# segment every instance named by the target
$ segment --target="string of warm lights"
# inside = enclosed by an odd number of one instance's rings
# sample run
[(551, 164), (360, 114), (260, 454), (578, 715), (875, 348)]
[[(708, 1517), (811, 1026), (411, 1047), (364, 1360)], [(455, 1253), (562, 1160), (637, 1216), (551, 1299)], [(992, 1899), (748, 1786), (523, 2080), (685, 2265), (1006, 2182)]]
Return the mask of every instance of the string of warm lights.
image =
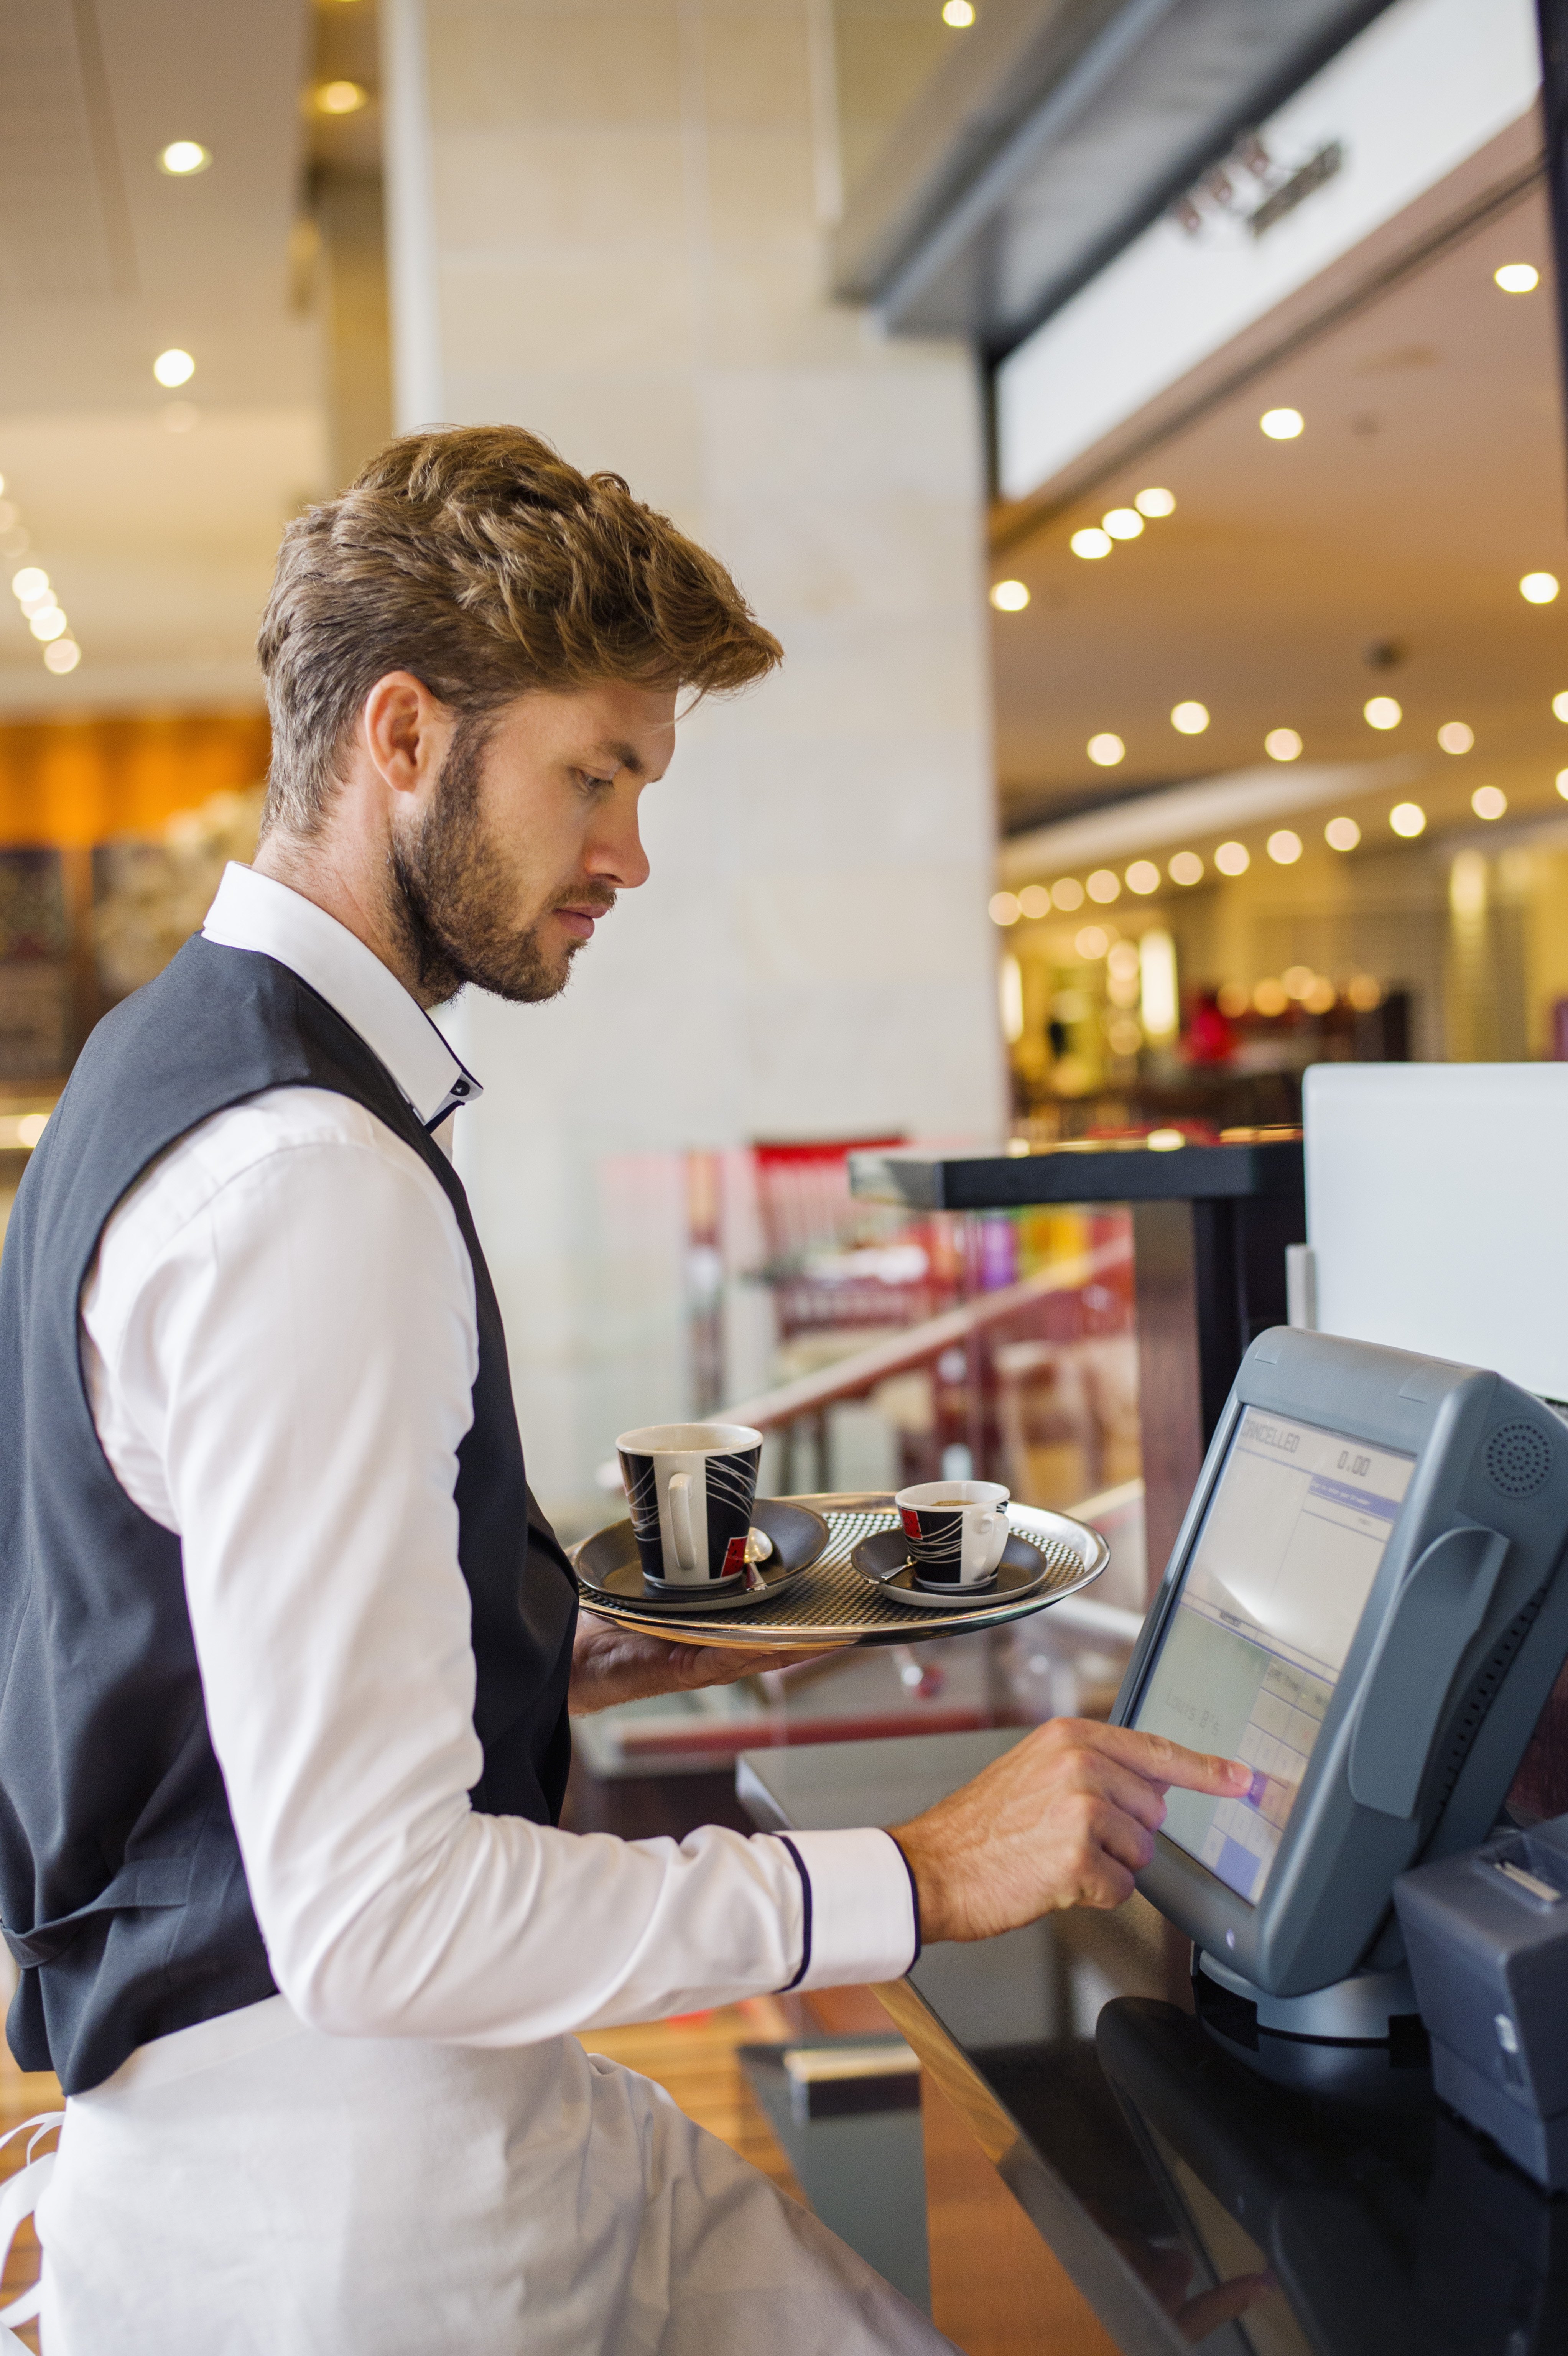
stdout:
[[(81, 659), (81, 648), (69, 629), (68, 619), (45, 570), (31, 562), (24, 564), (12, 575), (10, 586), (34, 639), (41, 644), (43, 663), (53, 675), (64, 675), (74, 669)], [(0, 475), (0, 530), (9, 554), (23, 553), (29, 543), (16, 505), (5, 496), (5, 479)]]

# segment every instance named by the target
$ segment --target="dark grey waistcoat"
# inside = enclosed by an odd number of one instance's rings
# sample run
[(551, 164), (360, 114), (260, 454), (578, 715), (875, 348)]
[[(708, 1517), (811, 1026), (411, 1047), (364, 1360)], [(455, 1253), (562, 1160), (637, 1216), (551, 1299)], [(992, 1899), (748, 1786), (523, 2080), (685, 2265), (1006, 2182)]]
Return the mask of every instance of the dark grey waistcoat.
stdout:
[(54, 2068), (70, 2094), (93, 2088), (140, 2043), (275, 1993), (209, 1730), (183, 1585), (179, 1540), (134, 1505), (102, 1454), (83, 1387), (78, 1347), (79, 1293), (113, 1208), (160, 1151), (212, 1113), (274, 1086), (317, 1086), (360, 1103), (418, 1153), (446, 1191), (474, 1265), (479, 1343), (472, 1424), (458, 1451), (459, 1558), (471, 1598), (482, 1776), (471, 1797), (477, 1810), (554, 1822), (564, 1797), (570, 1751), (565, 1699), (575, 1613), (575, 1589), (564, 1555), (528, 1493), (499, 1312), (459, 1180), (375, 1056), (332, 1007), (279, 962), (195, 937), (160, 978), (110, 1013), (90, 1040), (22, 1183), (0, 1260), (0, 1922), (22, 1977), (7, 2022), (8, 2043), (24, 2069)]

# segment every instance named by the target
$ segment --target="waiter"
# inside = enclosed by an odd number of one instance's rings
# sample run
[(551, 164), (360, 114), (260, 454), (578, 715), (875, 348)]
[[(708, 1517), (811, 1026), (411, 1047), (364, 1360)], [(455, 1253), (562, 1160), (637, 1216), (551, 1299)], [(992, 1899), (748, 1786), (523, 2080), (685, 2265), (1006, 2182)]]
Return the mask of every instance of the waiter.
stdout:
[(672, 755), (676, 695), (742, 687), (779, 658), (723, 568), (607, 475), (585, 478), (527, 433), (495, 427), (408, 436), (287, 530), (260, 641), (275, 747), (256, 865), (229, 870), (201, 934), (91, 1038), (20, 1190), (0, 1271), (0, 1912), (21, 1978), (7, 2032), (22, 2068), (57, 2070), (69, 2097), (55, 2174), (39, 2209), (48, 2356), (850, 2356), (948, 2344), (849, 2251), (638, 2076), (585, 2054), (570, 2033), (776, 1991), (897, 1977), (926, 1939), (983, 1936), (1068, 1903), (1116, 1904), (1149, 1855), (1167, 1783), (1230, 1794), (1248, 1772), (1122, 1730), (1055, 1722), (940, 1808), (900, 1829), (628, 1843), (561, 1832), (569, 1713), (752, 1667), (579, 1620), (569, 1566), (527, 1490), (499, 1312), (462, 1189), (434, 1133), (480, 1090), (426, 1014), (467, 983), (520, 1001), (552, 998), (618, 893), (646, 880), (637, 802)]

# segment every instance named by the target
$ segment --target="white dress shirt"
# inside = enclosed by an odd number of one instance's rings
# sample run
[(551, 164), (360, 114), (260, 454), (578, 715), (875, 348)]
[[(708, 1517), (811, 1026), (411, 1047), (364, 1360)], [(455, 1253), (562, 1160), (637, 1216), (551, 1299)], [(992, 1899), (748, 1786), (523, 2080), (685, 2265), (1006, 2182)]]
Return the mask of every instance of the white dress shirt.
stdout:
[[(911, 1886), (897, 1846), (877, 1830), (744, 1837), (727, 1829), (630, 1843), (474, 1812), (467, 1795), (481, 1773), (467, 1591), (457, 1559), (456, 1451), (468, 1425), (478, 1352), (472, 1267), (446, 1194), (416, 1154), (356, 1102), (325, 1090), (290, 1086), (263, 1093), (204, 1120), (146, 1171), (107, 1223), (81, 1303), (82, 1362), (98, 1434), (116, 1477), (141, 1509), (177, 1536), (209, 1721), (272, 1972), (295, 2015), (329, 2034), (498, 2047), (694, 2009), (767, 1991), (887, 1979), (906, 1972), (917, 1947)], [(378, 1055), (421, 1121), (431, 1127), (478, 1088), (420, 1008), (369, 948), (311, 902), (244, 867), (230, 866), (204, 929), (209, 939), (284, 962), (338, 1010)], [(210, 2053), (216, 2023), (188, 2032)]]

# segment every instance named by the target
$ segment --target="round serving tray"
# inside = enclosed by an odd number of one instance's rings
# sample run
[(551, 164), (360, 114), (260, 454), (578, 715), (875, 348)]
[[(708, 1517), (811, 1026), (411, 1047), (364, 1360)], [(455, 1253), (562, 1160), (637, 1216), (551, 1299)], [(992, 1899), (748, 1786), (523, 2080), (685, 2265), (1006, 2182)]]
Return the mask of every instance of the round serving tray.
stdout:
[[(897, 1526), (897, 1517), (887, 1493), (828, 1493), (782, 1501), (822, 1515), (830, 1533), (825, 1549), (778, 1597), (737, 1599), (732, 1609), (680, 1618), (584, 1583), (582, 1605), (606, 1619), (668, 1640), (777, 1650), (906, 1644), (999, 1626), (1029, 1616), (1085, 1588), (1101, 1575), (1109, 1561), (1110, 1548), (1099, 1532), (1061, 1514), (1013, 1503), (1009, 1519), (1047, 1558), (1047, 1577), (1026, 1595), (1003, 1599), (993, 1589), (977, 1597), (970, 1608), (933, 1612), (909, 1604), (852, 1568), (850, 1556), (865, 1538)], [(573, 1551), (577, 1563), (607, 1535), (602, 1532)]]

